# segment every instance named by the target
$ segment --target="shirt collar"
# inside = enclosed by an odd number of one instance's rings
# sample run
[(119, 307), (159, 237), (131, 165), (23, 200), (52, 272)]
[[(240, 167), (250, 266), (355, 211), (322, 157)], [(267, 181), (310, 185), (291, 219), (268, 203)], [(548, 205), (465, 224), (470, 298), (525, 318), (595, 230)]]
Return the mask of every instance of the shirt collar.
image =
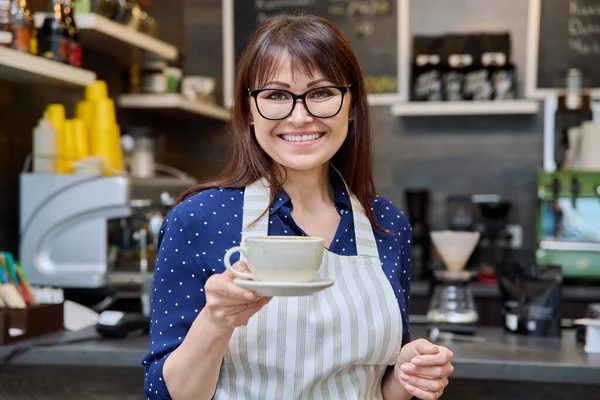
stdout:
[(330, 168), (330, 181), (332, 185), (334, 192), (334, 200), (336, 207), (347, 208), (351, 208), (351, 203), (349, 195), (344, 182), (340, 174), (334, 170)]
[[(334, 193), (334, 202), (337, 208), (344, 209), (351, 209), (351, 204), (350, 199), (344, 183), (340, 175), (334, 170), (330, 168), (330, 180)], [(282, 206), (291, 204), (291, 199), (285, 190), (281, 187), (280, 191), (275, 198), (274, 203), (269, 212), (271, 216), (278, 211)]]
[(269, 213), (272, 215), (278, 211), (282, 206), (291, 202), (291, 199), (285, 190), (280, 186), (280, 190), (275, 199), (274, 203), (270, 209)]

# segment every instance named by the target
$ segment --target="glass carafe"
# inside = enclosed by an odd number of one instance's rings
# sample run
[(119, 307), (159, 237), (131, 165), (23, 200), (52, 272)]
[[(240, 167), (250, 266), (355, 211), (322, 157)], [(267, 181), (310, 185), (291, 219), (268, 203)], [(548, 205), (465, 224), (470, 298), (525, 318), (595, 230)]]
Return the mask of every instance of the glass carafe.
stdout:
[(435, 287), (427, 315), (427, 319), (430, 324), (439, 325), (473, 325), (477, 323), (478, 319), (478, 315), (469, 283), (468, 281), (452, 280), (443, 280)]

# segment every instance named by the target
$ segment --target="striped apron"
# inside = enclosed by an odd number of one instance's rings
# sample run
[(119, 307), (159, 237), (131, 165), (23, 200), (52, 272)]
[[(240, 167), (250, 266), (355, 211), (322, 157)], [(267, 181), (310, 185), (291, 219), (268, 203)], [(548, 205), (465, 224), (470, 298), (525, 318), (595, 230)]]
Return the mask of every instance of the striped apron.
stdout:
[[(389, 282), (382, 269), (376, 242), (371, 225), (356, 197), (351, 195), (357, 250), (357, 256), (342, 256), (326, 251), (318, 277), (335, 281), (333, 286), (311, 296), (301, 297), (275, 297), (244, 326), (235, 330), (224, 358), (214, 398), (218, 400), (259, 399), (382, 399), (381, 382), (387, 366), (394, 364), (401, 348), (402, 322), (397, 299)], [(242, 238), (267, 235), (269, 212), (265, 213), (258, 223), (246, 230), (247, 225), (258, 218), (269, 206), (268, 184), (262, 180), (245, 188)]]

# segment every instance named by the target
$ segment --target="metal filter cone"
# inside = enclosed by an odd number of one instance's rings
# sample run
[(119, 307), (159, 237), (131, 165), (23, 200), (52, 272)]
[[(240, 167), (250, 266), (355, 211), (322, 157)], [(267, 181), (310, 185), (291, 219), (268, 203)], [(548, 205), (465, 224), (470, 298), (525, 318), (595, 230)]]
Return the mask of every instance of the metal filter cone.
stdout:
[(480, 236), (479, 232), (469, 232), (444, 230), (446, 231), (432, 231), (430, 235), (435, 246), (448, 271), (456, 272), (464, 270), (466, 263), (473, 252), (479, 240)]

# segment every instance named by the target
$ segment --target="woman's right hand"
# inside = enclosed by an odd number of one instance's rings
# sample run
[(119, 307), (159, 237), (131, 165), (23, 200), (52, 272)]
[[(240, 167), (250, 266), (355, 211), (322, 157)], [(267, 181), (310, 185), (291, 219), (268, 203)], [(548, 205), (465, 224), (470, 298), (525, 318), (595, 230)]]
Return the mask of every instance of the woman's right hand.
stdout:
[[(234, 278), (241, 279), (227, 269), (222, 273), (213, 275), (205, 282), (206, 305), (204, 309), (212, 321), (220, 327), (227, 329), (233, 329), (237, 327), (247, 325), (249, 319), (270, 301), (272, 297), (261, 297), (251, 290), (240, 287), (233, 283)], [(250, 272), (245, 262), (239, 261), (232, 266), (235, 269), (242, 272)]]

